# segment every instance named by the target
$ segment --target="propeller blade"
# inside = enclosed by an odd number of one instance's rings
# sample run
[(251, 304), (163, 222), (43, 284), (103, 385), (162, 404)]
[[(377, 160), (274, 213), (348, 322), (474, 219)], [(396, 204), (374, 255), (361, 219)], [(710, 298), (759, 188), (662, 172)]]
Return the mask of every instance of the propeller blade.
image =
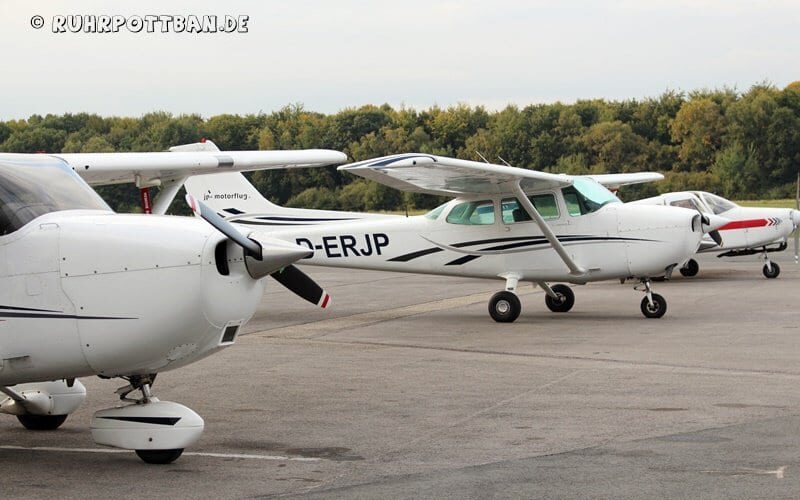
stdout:
[(723, 246), (723, 241), (719, 231), (715, 230), (711, 230), (708, 234), (717, 245), (721, 247)]
[(282, 269), (271, 274), (272, 277), (285, 287), (307, 301), (324, 309), (328, 307), (331, 303), (330, 295), (327, 293), (312, 279), (293, 265), (288, 265)]
[(202, 218), (232, 241), (244, 249), (245, 265), (249, 275), (254, 279), (260, 279), (277, 271), (299, 260), (313, 255), (313, 250), (286, 241), (273, 238), (257, 233), (251, 233), (249, 237), (244, 235), (230, 223), (209, 207), (192, 196), (187, 194), (186, 200), (194, 214)]
[(261, 247), (258, 243), (248, 238), (239, 231), (229, 222), (222, 217), (209, 207), (192, 196), (187, 194), (185, 200), (195, 215), (202, 218), (230, 239), (242, 247), (252, 256), (260, 258), (262, 252)]

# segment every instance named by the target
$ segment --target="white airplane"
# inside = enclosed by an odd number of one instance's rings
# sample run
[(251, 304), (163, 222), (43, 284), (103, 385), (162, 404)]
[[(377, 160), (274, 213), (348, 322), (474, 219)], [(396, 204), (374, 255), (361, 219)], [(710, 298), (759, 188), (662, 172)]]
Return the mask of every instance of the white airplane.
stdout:
[[(762, 254), (764, 261), (762, 272), (766, 278), (776, 278), (780, 273), (780, 266), (769, 259), (769, 253), (786, 250), (788, 237), (795, 232), (794, 242), (795, 260), (798, 260), (798, 227), (800, 227), (800, 178), (795, 209), (743, 207), (712, 193), (697, 191), (675, 192), (663, 194), (659, 196), (631, 202), (636, 205), (662, 205), (692, 209), (705, 214), (713, 214), (724, 217), (730, 221), (718, 229), (721, 239), (705, 238), (697, 252), (722, 252), (717, 257), (729, 257)], [(681, 275), (689, 277), (697, 275), (700, 266), (695, 259), (687, 259), (680, 268)]]
[[(251, 318), (262, 299), (266, 276), (270, 275), (306, 299), (325, 308), (330, 299), (318, 285), (290, 264), (314, 252), (304, 247), (248, 230), (240, 231), (197, 200), (187, 199), (198, 218), (117, 214), (57, 155), (0, 154), (0, 391), (8, 397), (0, 403), (0, 412), (15, 415), (28, 429), (56, 429), (83, 402), (86, 392), (78, 377), (122, 378), (127, 384), (117, 391), (125, 405), (95, 412), (91, 424), (92, 437), (98, 444), (134, 450), (147, 463), (170, 463), (203, 433), (203, 419), (189, 408), (174, 402), (160, 401), (150, 391), (157, 374), (185, 366), (233, 344), (242, 326)], [(206, 159), (177, 153), (141, 153), (134, 157), (143, 169), (169, 161), (172, 168), (190, 170)], [(330, 164), (331, 152), (298, 152), (288, 163)], [(98, 156), (82, 156), (90, 167), (104, 165)], [(138, 390), (141, 398), (128, 397)], [(118, 157), (104, 156), (113, 163)], [(262, 152), (263, 160), (272, 152)]]
[(614, 186), (660, 179), (660, 174), (620, 174), (605, 176), (567, 176), (424, 154), (400, 154), (342, 166), (338, 169), (405, 191), (456, 197), (425, 215), (411, 217), (283, 208), (266, 201), (240, 173), (197, 176), (186, 180), (187, 191), (236, 223), (272, 229), (271, 236), (302, 244), (316, 252), (302, 264), (429, 274), (505, 279), (506, 289), (495, 294), (489, 302), (489, 314), (497, 322), (513, 322), (521, 312), (521, 304), (515, 292), (519, 281), (535, 282), (546, 292), (545, 303), (554, 312), (568, 312), (574, 304), (574, 291), (564, 284), (549, 286), (550, 280), (578, 284), (615, 278), (637, 277), (645, 294), (640, 306), (643, 314), (650, 318), (662, 317), (666, 310), (666, 299), (652, 292), (650, 277), (664, 275), (697, 251), (704, 232), (714, 230), (728, 221), (715, 215), (703, 216), (694, 210), (624, 205), (602, 183)]

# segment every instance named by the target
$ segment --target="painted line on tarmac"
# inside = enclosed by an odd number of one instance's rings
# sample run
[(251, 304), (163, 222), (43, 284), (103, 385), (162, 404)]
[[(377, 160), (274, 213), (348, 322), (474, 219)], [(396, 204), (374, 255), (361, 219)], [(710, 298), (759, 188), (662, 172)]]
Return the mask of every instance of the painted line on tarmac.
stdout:
[[(469, 295), (438, 300), (378, 311), (357, 314), (341, 317), (253, 332), (245, 335), (247, 337), (277, 338), (312, 339), (339, 331), (353, 329), (406, 317), (469, 306), (481, 303), (486, 303), (492, 292), (482, 292)], [(523, 296), (535, 293), (544, 293), (539, 287), (523, 290), (517, 290), (517, 295)]]
[[(315, 457), (295, 457), (271, 455), (236, 454), (205, 452), (184, 452), (182, 456), (191, 456), (215, 458), (228, 459), (246, 459), (261, 460), (284, 461), (317, 462), (323, 459)], [(11, 445), (0, 445), (0, 449), (5, 450), (49, 452), (89, 453), (106, 454), (125, 454), (134, 453), (133, 450), (96, 448), (43, 447), (31, 447)]]

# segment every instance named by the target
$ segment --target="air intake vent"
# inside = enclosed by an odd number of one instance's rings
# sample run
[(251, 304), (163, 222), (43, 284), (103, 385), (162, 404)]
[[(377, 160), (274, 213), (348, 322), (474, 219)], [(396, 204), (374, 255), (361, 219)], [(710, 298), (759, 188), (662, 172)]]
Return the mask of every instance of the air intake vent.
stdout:
[(221, 344), (233, 343), (239, 328), (239, 325), (232, 325), (226, 327), (221, 340)]
[(216, 267), (219, 273), (224, 276), (228, 276), (230, 273), (228, 262), (227, 248), (228, 242), (227, 238), (219, 242), (215, 248), (215, 259)]

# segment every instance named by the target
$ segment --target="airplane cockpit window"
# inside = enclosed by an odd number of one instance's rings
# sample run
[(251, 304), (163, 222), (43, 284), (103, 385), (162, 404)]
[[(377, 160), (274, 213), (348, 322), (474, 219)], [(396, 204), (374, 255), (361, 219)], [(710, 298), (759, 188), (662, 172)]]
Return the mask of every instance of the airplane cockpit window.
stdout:
[(599, 183), (589, 178), (583, 177), (575, 177), (572, 186), (561, 189), (570, 216), (579, 216), (594, 212), (606, 205), (610, 203), (621, 203), (621, 201), (610, 191)]
[(686, 208), (703, 212), (700, 207), (696, 201), (692, 198), (687, 199), (675, 200), (669, 203), (670, 207), (671, 206)]
[(441, 205), (435, 208), (424, 215), (424, 217), (433, 220), (439, 219), (438, 218), (449, 202)]
[(728, 200), (710, 193), (702, 192), (702, 197), (714, 214), (718, 215), (728, 211), (738, 206)]
[[(522, 222), (531, 221), (532, 219), (525, 209), (519, 203), (518, 198), (509, 198), (501, 200), (501, 208), (503, 223), (508, 224)], [(536, 195), (529, 196), (529, 199), (544, 220), (558, 219), (560, 215), (556, 201), (555, 196), (551, 194)]]
[(70, 168), (62, 162), (51, 157), (33, 158), (12, 158), (0, 156), (0, 236), (12, 233), (39, 216), (56, 211), (75, 209), (87, 209), (111, 211), (110, 207)]
[(452, 224), (473, 225), (489, 225), (494, 224), (495, 219), (494, 210), (494, 203), (490, 200), (481, 200), (461, 203), (452, 208), (446, 219), (447, 222)]

